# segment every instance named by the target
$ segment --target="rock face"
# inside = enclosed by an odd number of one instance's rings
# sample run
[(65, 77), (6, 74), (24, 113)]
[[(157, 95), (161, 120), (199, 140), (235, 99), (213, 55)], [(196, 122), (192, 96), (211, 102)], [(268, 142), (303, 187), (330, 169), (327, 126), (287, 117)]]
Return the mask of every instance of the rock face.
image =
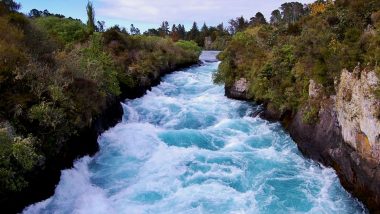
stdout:
[(365, 157), (361, 151), (357, 150), (344, 140), (341, 126), (338, 121), (338, 113), (335, 104), (335, 98), (330, 98), (323, 101), (321, 109), (319, 112), (319, 121), (314, 125), (305, 124), (302, 119), (303, 111), (298, 112), (286, 128), (303, 154), (309, 157), (335, 169), (340, 179), (342, 185), (350, 192), (364, 203), (372, 213), (378, 213), (380, 205), (380, 168), (379, 163)]
[(348, 143), (365, 158), (369, 158), (379, 162), (380, 160), (380, 117), (379, 119), (380, 102), (374, 97), (373, 92), (377, 86), (379, 81), (374, 71), (369, 71), (365, 70), (361, 72), (359, 68), (357, 68), (351, 73), (346, 70), (342, 72), (336, 100), (336, 106), (338, 114), (338, 120), (342, 130), (343, 139)]
[[(303, 108), (294, 114), (282, 113), (277, 109), (272, 108), (270, 103), (264, 103), (264, 111), (260, 115), (266, 119), (273, 120), (279, 120), (289, 132), (300, 150), (304, 155), (320, 162), (335, 169), (343, 186), (356, 197), (362, 201), (372, 213), (380, 213), (380, 101), (374, 97), (373, 92), (375, 88), (379, 86), (379, 80), (374, 71), (366, 70), (361, 71), (358, 67), (352, 72), (343, 69), (339, 83), (336, 86), (337, 96), (324, 97), (323, 86), (311, 80), (309, 84), (309, 100), (320, 102), (320, 109), (318, 113), (319, 119), (315, 124), (306, 124), (303, 120)], [(248, 100), (247, 93), (248, 83), (244, 79), (240, 79), (231, 87), (226, 87), (226, 94), (229, 98), (242, 99)]]
[(362, 71), (357, 67), (352, 73), (346, 70), (342, 71), (339, 85), (337, 85), (337, 95), (329, 98), (322, 97), (321, 93), (323, 88), (311, 80), (309, 87), (309, 99), (319, 99), (321, 104), (319, 115), (319, 121), (313, 125), (304, 124), (302, 120), (303, 111), (299, 111), (291, 121), (287, 128), (290, 134), (296, 142), (299, 148), (304, 154), (329, 166), (333, 167), (336, 171), (343, 186), (366, 204), (370, 211), (374, 213), (380, 213), (380, 155), (379, 150), (380, 144), (379, 140), (380, 132), (380, 119), (378, 114), (380, 104), (373, 94), (373, 90), (378, 86), (379, 82), (374, 71), (370, 71), (366, 70)]
[(313, 99), (318, 98), (320, 98), (321, 95), (323, 90), (323, 86), (317, 83), (312, 79), (311, 79), (309, 83), (309, 98)]
[(248, 88), (249, 84), (247, 80), (245, 78), (241, 78), (235, 82), (231, 87), (226, 87), (225, 89), (225, 93), (227, 97), (235, 99), (243, 100), (247, 100), (248, 98)]
[(204, 47), (206, 50), (210, 50), (211, 48), (212, 42), (212, 38), (210, 37), (205, 37), (204, 42)]

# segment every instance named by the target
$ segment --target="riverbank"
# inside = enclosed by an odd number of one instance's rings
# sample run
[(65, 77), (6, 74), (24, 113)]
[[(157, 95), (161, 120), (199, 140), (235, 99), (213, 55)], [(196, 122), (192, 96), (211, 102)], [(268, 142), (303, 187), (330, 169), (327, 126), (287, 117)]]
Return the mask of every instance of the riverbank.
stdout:
[(174, 41), (170, 38), (144, 35), (129, 35), (127, 31), (116, 26), (96, 32), (78, 20), (46, 12), (41, 16), (27, 16), (16, 11), (20, 5), (0, 2), (0, 31), (4, 32), (0, 38), (2, 47), (0, 55), (6, 58), (0, 62), (0, 182), (0, 205), (7, 214), (21, 211), (26, 205), (47, 198), (53, 193), (59, 179), (61, 170), (72, 167), (73, 161), (85, 155), (95, 154), (98, 150), (97, 139), (100, 133), (119, 122), (123, 111), (119, 103), (127, 98), (133, 98), (143, 95), (148, 88), (159, 83), (161, 77), (168, 72), (197, 63), (202, 49), (194, 42), (179, 40)]
[[(270, 103), (262, 103), (263, 109), (258, 115), (264, 119), (274, 122), (280, 122), (284, 128), (288, 131), (301, 152), (307, 157), (317, 161), (328, 167), (332, 167), (336, 172), (343, 187), (355, 197), (356, 197), (366, 205), (371, 213), (379, 213), (380, 201), (380, 169), (378, 161), (370, 155), (364, 155), (362, 150), (355, 149), (345, 142), (342, 132), (341, 124), (338, 119), (338, 114), (336, 106), (336, 97), (325, 98), (318, 113), (318, 120), (313, 125), (304, 121), (304, 108), (292, 115), (290, 112), (282, 112), (272, 107)], [(241, 81), (236, 83), (233, 87), (225, 87), (227, 97), (240, 100), (253, 101), (247, 94), (247, 85)]]
[(199, 60), (194, 62), (181, 64), (165, 69), (160, 70), (156, 75), (150, 75), (148, 81), (144, 81), (144, 84), (137, 85), (129, 88), (125, 87), (121, 87), (121, 95), (112, 97), (107, 100), (107, 105), (101, 113), (96, 118), (90, 126), (84, 129), (78, 134), (65, 143), (58, 154), (52, 159), (46, 162), (45, 168), (34, 172), (33, 180), (30, 180), (29, 187), (22, 192), (14, 195), (9, 195), (6, 201), (2, 201), (1, 205), (3, 210), (8, 213), (14, 213), (22, 211), (25, 207), (25, 206), (45, 199), (54, 194), (54, 190), (60, 179), (61, 171), (65, 169), (72, 168), (75, 160), (87, 155), (92, 156), (99, 150), (98, 140), (98, 136), (106, 130), (120, 122), (122, 118), (123, 112), (121, 104), (125, 99), (134, 99), (142, 96), (149, 90), (160, 83), (162, 77), (174, 71), (192, 66), (196, 66), (200, 64)]
[[(306, 156), (334, 168), (343, 186), (366, 205), (370, 212), (378, 213), (380, 208), (380, 71), (379, 63), (380, 15), (380, 2), (375, 0), (337, 1), (314, 2), (306, 7), (299, 7), (307, 11), (291, 21), (285, 16), (278, 15), (279, 21), (254, 25), (234, 35), (227, 47), (219, 56), (221, 63), (213, 81), (226, 85), (226, 95), (237, 99), (250, 100), (263, 104), (264, 109), (261, 115), (264, 119), (281, 122), (297, 144), (298, 148)], [(283, 4), (277, 14), (286, 14), (286, 7), (297, 3)]]

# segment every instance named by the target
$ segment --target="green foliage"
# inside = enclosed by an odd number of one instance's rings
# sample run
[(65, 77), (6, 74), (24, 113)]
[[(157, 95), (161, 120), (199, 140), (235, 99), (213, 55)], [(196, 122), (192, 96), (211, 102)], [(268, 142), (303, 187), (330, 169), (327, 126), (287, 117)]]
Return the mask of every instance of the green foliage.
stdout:
[(95, 22), (95, 13), (93, 5), (91, 1), (88, 1), (86, 8), (88, 21), (87, 22), (87, 28), (89, 33), (92, 34), (95, 30), (96, 29)]
[(81, 21), (46, 12), (34, 11), (33, 17), (29, 19), (22, 14), (12, 11), (2, 11), (4, 5), (0, 4), (0, 122), (0, 196), (2, 201), (9, 194), (25, 190), (35, 173), (44, 170), (44, 163), (53, 161), (62, 151), (66, 142), (79, 133), (89, 127), (105, 108), (110, 100), (114, 100), (121, 95), (121, 85), (125, 94), (142, 86), (148, 86), (149, 82), (166, 71), (182, 66), (197, 62), (201, 49), (193, 42), (181, 41), (176, 44), (168, 38), (145, 36), (131, 36), (116, 27), (105, 32), (88, 34), (87, 27)]
[(0, 191), (1, 196), (10, 192), (16, 192), (20, 191), (27, 186), (28, 182), (27, 183), (26, 177), (27, 173), (31, 171), (37, 164), (41, 157), (37, 155), (36, 151), (34, 147), (35, 139), (32, 137), (23, 138), (19, 136), (14, 136), (14, 133), (12, 133), (12, 128), (9, 124), (5, 123), (0, 123)]
[(45, 31), (54, 39), (61, 44), (64, 45), (74, 42), (80, 41), (85, 39), (87, 35), (86, 30), (86, 26), (79, 20), (68, 18), (61, 18), (53, 16), (48, 16), (46, 17), (40, 17), (33, 19), (33, 22), (41, 29)]
[(56, 130), (56, 128), (60, 126), (64, 122), (65, 118), (65, 115), (62, 109), (56, 108), (51, 104), (53, 103), (47, 103), (43, 102), (36, 105), (32, 106), (29, 111), (29, 118), (32, 120), (38, 121), (40, 126), (51, 128), (52, 130)]
[(7, 13), (14, 12), (20, 9), (21, 5), (12, 0), (1, 0), (0, 3), (0, 15), (4, 14), (2, 13)]
[(175, 44), (171, 39), (154, 36), (143, 36), (139, 35), (131, 36), (122, 32), (117, 28), (112, 28), (103, 33), (104, 42), (113, 59), (120, 71), (118, 77), (122, 88), (131, 88), (138, 84), (144, 86), (148, 77), (157, 78), (160, 73), (165, 70), (168, 70), (192, 63), (197, 62), (201, 50), (194, 41), (179, 41)]
[(29, 171), (33, 169), (36, 165), (39, 158), (39, 156), (37, 155), (33, 146), (33, 140), (31, 137), (27, 138), (15, 137), (12, 146), (12, 154), (15, 159), (17, 162), (24, 170)]
[(319, 116), (319, 108), (318, 108), (314, 106), (309, 107), (305, 109), (304, 110), (302, 119), (304, 123), (306, 123), (310, 125), (316, 124), (318, 122)]
[(16, 27), (10, 24), (8, 19), (4, 17), (0, 17), (0, 32), (8, 32), (0, 34), (0, 59), (1, 57), (0, 64), (0, 84), (6, 80), (11, 77), (13, 72), (19, 64), (25, 62), (25, 57), (27, 56), (23, 53), (22, 48), (20, 43), (24, 38), (22, 31)]
[(208, 48), (211, 50), (224, 50), (227, 46), (229, 42), (231, 39), (231, 37), (229, 36), (217, 36), (213, 42), (212, 42), (210, 47)]
[[(271, 25), (259, 24), (248, 27), (245, 31), (236, 33), (226, 48), (220, 55), (221, 63), (218, 71), (214, 77), (216, 83), (225, 83), (228, 87), (243, 76), (250, 82), (249, 95), (256, 100), (269, 103), (280, 111), (288, 111), (295, 112), (308, 102), (308, 90), (309, 80), (313, 79), (324, 86), (325, 95), (335, 94), (334, 80), (339, 77), (343, 67), (351, 70), (360, 63), (370, 67), (377, 67), (380, 60), (380, 17), (380, 2), (374, 0), (368, 1), (360, 0), (352, 1), (338, 0), (333, 3), (319, 2), (313, 13), (307, 16), (308, 10), (296, 3), (282, 4), (282, 15), (279, 10), (272, 12)], [(316, 108), (309, 108), (305, 113), (306, 122), (315, 122), (318, 116)], [(297, 14), (292, 14), (293, 8), (297, 10)]]
[[(380, 85), (378, 85), (374, 92), (376, 98), (380, 100)], [(376, 73), (378, 78), (380, 79), (380, 68), (378, 65), (376, 68), (375, 66), (375, 71)], [(379, 112), (378, 114), (380, 118), (380, 108), (379, 109), (378, 108)]]
[(118, 72), (114, 63), (111, 56), (103, 50), (102, 38), (100, 34), (95, 34), (90, 37), (89, 46), (80, 50), (82, 55), (81, 62), (81, 69), (87, 77), (90, 77), (97, 82), (101, 83), (101, 86), (106, 93), (109, 93), (117, 96), (121, 93), (118, 82)]
[(200, 48), (196, 42), (193, 41), (189, 41), (181, 40), (175, 43), (175, 44), (185, 50), (193, 52), (197, 55), (199, 55), (200, 54), (202, 49)]

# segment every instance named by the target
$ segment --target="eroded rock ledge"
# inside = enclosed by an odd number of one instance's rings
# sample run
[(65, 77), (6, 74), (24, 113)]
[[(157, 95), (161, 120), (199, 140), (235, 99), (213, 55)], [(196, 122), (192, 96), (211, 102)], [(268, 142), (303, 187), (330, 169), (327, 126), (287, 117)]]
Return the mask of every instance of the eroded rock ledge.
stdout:
[[(380, 213), (380, 106), (379, 99), (376, 99), (373, 92), (379, 85), (379, 80), (376, 75), (375, 71), (366, 69), (362, 70), (357, 66), (352, 73), (347, 70), (342, 71), (340, 80), (336, 85), (337, 94), (333, 96), (328, 97), (323, 94), (323, 87), (311, 79), (309, 89), (309, 99), (314, 100), (319, 100), (320, 104), (320, 108), (318, 114), (318, 121), (312, 125), (304, 122), (303, 117), (305, 109), (301, 109), (293, 115), (281, 113), (271, 107), (270, 103), (264, 103), (265, 109), (260, 115), (266, 119), (281, 121), (304, 155), (320, 162), (335, 169), (343, 186), (366, 205), (371, 213)], [(242, 99), (248, 100), (247, 92), (248, 90), (246, 81), (238, 80), (233, 87), (226, 87), (226, 95), (231, 98)]]
[(245, 78), (241, 78), (235, 82), (231, 87), (225, 87), (225, 93), (228, 98), (230, 98), (242, 100), (247, 100), (248, 98), (248, 85), (249, 85), (246, 79)]

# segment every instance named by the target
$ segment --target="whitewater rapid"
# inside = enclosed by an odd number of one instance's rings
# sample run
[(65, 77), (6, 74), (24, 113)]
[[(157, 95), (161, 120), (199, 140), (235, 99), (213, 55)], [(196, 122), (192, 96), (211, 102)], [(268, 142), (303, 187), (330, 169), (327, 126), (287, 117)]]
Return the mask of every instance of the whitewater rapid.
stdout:
[(41, 213), (56, 213), (111, 214), (116, 213), (135, 214), (158, 213), (277, 213), (367, 213), (362, 204), (352, 197), (342, 188), (334, 171), (303, 157), (289, 136), (278, 123), (270, 123), (257, 117), (249, 116), (260, 107), (245, 102), (228, 99), (224, 95), (224, 87), (212, 84), (212, 75), (217, 69), (219, 62), (212, 62), (217, 52), (204, 52), (201, 57), (204, 61), (203, 65), (176, 72), (166, 76), (161, 83), (139, 99), (127, 100), (123, 103), (124, 114), (122, 122), (99, 137), (100, 151), (93, 157), (85, 157), (75, 162), (74, 168), (62, 171), (61, 179), (52, 197), (46, 200), (29, 206), (23, 212), (28, 214)]

